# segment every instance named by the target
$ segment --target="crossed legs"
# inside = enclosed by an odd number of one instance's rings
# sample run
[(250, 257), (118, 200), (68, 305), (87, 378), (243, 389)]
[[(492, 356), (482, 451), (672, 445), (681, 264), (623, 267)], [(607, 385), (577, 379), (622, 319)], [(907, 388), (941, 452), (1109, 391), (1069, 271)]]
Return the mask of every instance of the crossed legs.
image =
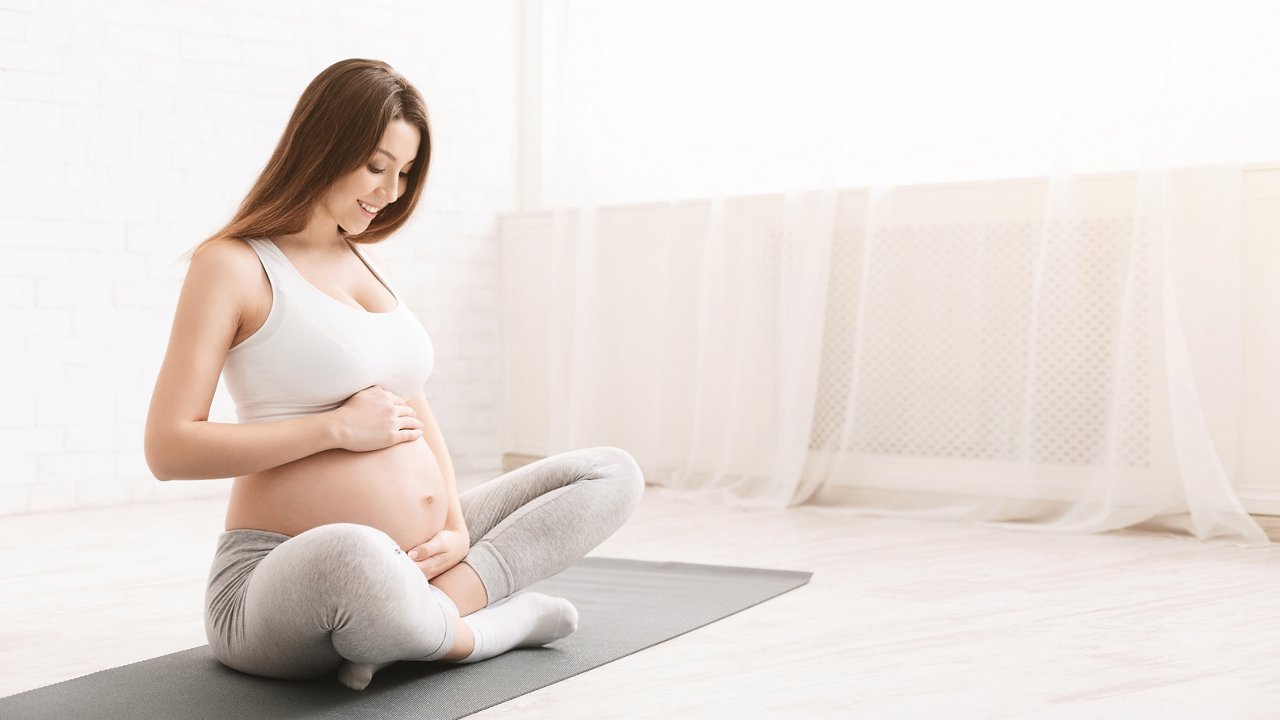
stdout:
[[(535, 593), (511, 594), (568, 567), (617, 530), (633, 512), (643, 492), (643, 478), (633, 458), (624, 451), (610, 447), (598, 447), (555, 455), (509, 472), (459, 496), (471, 538), (472, 550), (464, 560), (430, 582), (450, 600), (457, 615), (448, 649), (442, 657), (414, 658), (471, 661), (485, 659), (513, 647), (543, 645), (576, 630), (577, 612), (568, 601)], [(371, 663), (350, 659), (340, 669), (339, 680), (357, 690), (366, 686), (376, 671), (395, 660)]]

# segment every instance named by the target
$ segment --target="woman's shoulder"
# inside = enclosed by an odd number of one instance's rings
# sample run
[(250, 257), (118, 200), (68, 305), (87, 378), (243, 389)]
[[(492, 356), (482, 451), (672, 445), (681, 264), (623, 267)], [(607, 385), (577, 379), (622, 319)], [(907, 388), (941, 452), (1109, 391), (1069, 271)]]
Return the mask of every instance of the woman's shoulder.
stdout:
[(238, 274), (257, 274), (260, 262), (256, 252), (247, 240), (233, 237), (217, 237), (209, 240), (202, 244), (192, 256), (189, 272), (195, 271), (198, 266), (201, 271)]
[(194, 253), (187, 271), (188, 282), (195, 281), (199, 284), (210, 289), (217, 288), (219, 293), (235, 295), (243, 300), (253, 298), (265, 290), (269, 297), (270, 291), (265, 271), (254, 248), (245, 240), (233, 237), (221, 237), (207, 241)]

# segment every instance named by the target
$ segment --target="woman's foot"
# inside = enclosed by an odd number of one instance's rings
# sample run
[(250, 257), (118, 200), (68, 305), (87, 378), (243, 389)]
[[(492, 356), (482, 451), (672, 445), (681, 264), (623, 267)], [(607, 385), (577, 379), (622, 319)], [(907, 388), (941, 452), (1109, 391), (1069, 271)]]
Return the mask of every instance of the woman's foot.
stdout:
[[(472, 632), (474, 649), (468, 656), (448, 662), (473, 663), (499, 655), (517, 647), (540, 647), (568, 636), (576, 631), (578, 624), (578, 613), (575, 606), (566, 599), (533, 592), (524, 592), (478, 611), (462, 619)], [(338, 681), (354, 690), (363, 690), (368, 686), (374, 674), (392, 663), (358, 663), (346, 661), (339, 668)]]
[(449, 662), (470, 663), (490, 658), (518, 647), (539, 647), (566, 637), (576, 631), (578, 623), (578, 613), (575, 607), (566, 599), (533, 592), (524, 592), (462, 618), (462, 622), (471, 629), (474, 640), (473, 650), (467, 657)]
[(358, 663), (347, 661), (340, 666), (338, 673), (338, 679), (340, 683), (354, 690), (362, 690), (366, 688), (376, 672), (392, 664), (392, 662), (380, 663)]

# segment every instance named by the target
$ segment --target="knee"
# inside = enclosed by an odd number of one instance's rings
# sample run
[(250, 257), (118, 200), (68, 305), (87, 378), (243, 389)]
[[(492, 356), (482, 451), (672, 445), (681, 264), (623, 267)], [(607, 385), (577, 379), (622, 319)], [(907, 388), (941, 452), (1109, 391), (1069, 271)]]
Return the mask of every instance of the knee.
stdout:
[(391, 537), (381, 530), (367, 525), (352, 523), (333, 523), (315, 527), (300, 534), (291, 540), (307, 546), (307, 554), (316, 567), (347, 570), (354, 569), (367, 571), (375, 575), (382, 575), (386, 570), (378, 560), (384, 560), (388, 568), (404, 561), (396, 556), (400, 548)]
[(645, 483), (642, 471), (634, 457), (625, 450), (616, 447), (602, 446), (591, 450), (598, 463), (597, 468), (602, 479), (606, 479), (613, 492), (618, 511), (624, 519), (631, 516), (638, 506), (644, 492)]
[(309, 537), (313, 543), (363, 550), (372, 549), (384, 549), (388, 546), (396, 547), (395, 542), (383, 531), (371, 526), (357, 523), (341, 522), (317, 526), (297, 536), (298, 538)]

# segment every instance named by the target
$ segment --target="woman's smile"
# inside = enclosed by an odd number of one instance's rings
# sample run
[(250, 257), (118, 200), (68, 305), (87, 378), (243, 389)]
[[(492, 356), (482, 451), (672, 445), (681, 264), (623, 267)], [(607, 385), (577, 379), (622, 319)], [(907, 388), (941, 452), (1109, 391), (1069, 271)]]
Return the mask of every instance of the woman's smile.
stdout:
[(381, 210), (383, 206), (373, 206), (357, 199), (357, 203), (361, 209), (370, 219), (376, 216), (377, 212)]

